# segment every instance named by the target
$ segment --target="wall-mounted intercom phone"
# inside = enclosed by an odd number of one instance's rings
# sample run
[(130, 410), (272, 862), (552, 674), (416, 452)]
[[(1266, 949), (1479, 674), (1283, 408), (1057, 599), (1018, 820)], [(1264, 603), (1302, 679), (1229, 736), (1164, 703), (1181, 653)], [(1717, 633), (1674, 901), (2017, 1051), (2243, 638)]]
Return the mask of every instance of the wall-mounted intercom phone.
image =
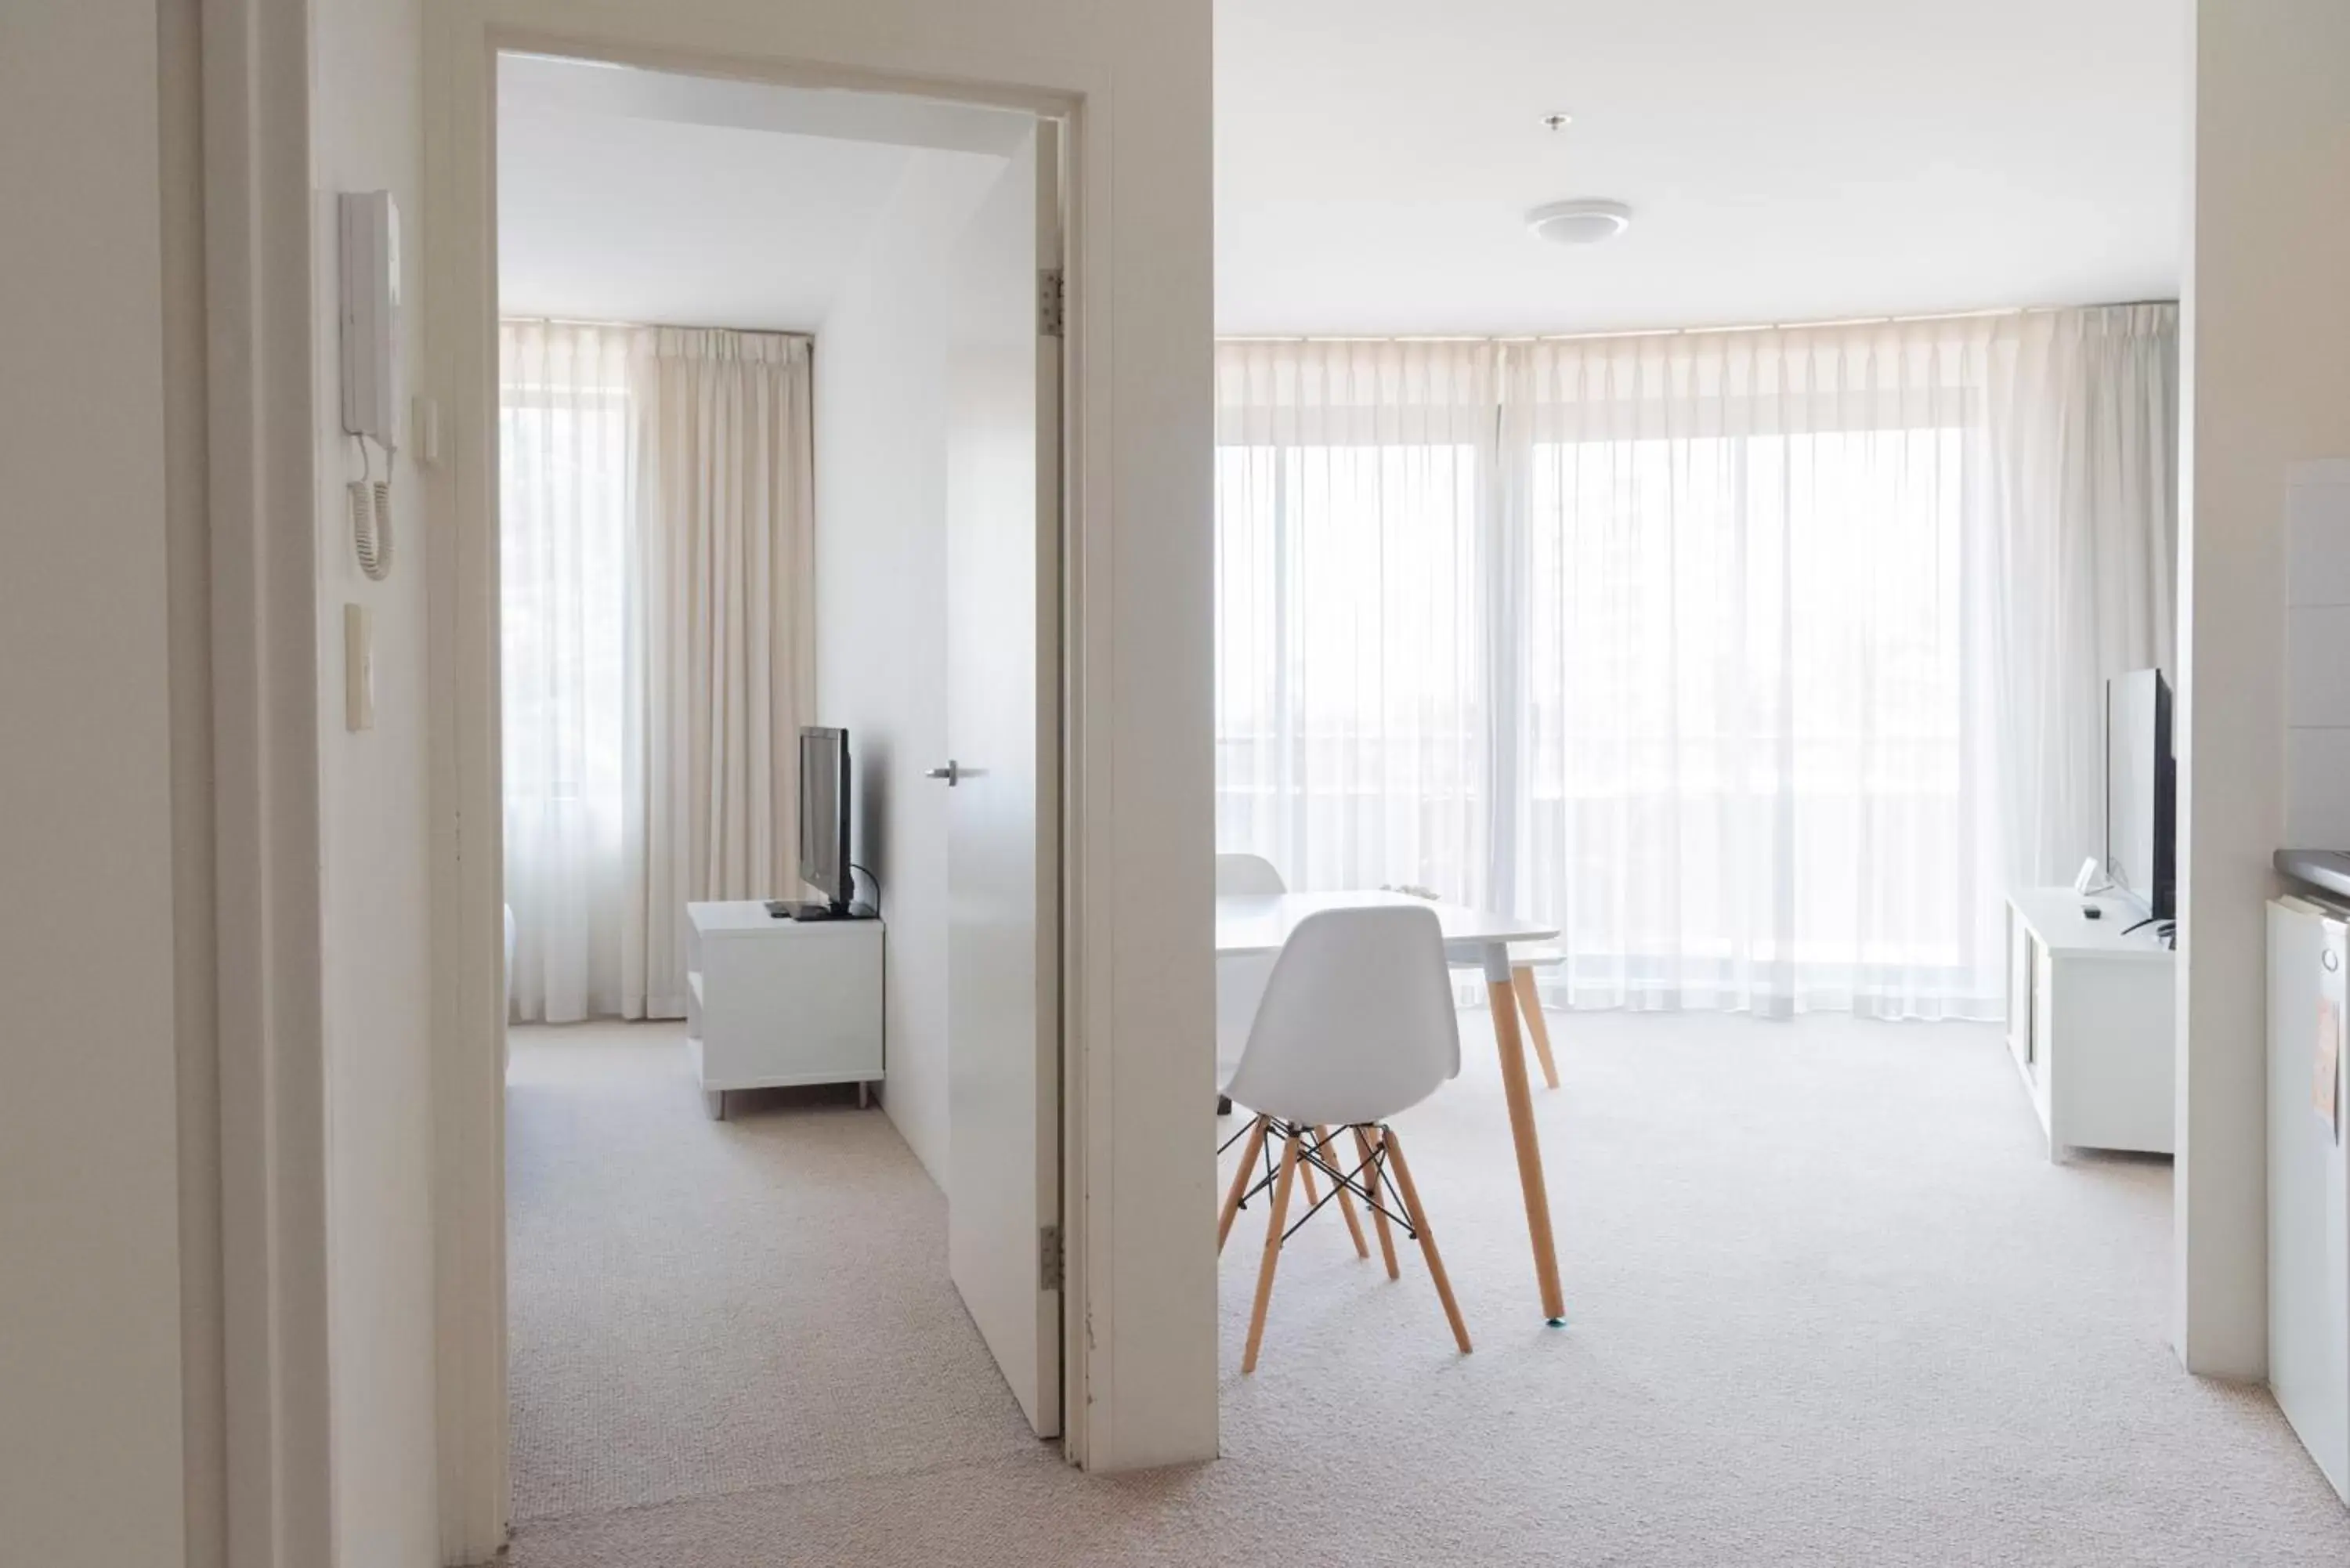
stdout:
[[(393, 455), (399, 445), (400, 265), (398, 210), (389, 191), (340, 194), (342, 415), (344, 429), (359, 439), (363, 474), (348, 486), (354, 549), (368, 578), (380, 580), (389, 575), (392, 560), (391, 475)], [(377, 478), (369, 441), (382, 449), (382, 475)]]

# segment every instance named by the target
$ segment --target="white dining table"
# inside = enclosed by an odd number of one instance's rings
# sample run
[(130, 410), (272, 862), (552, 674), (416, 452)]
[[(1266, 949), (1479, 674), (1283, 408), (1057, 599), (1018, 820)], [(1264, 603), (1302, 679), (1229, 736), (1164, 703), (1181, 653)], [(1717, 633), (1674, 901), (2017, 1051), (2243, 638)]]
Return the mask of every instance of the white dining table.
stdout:
[(1518, 1021), (1520, 990), (1531, 992), (1531, 981), (1521, 982), (1513, 973), (1509, 944), (1549, 941), (1558, 935), (1557, 928), (1523, 917), (1383, 890), (1219, 896), (1216, 900), (1215, 949), (1218, 958), (1277, 954), (1300, 919), (1327, 909), (1405, 906), (1430, 909), (1437, 917), (1448, 958), (1453, 963), (1480, 965), (1487, 982), (1494, 1033), (1544, 1315), (1553, 1325), (1565, 1322), (1564, 1302), (1523, 1043)]

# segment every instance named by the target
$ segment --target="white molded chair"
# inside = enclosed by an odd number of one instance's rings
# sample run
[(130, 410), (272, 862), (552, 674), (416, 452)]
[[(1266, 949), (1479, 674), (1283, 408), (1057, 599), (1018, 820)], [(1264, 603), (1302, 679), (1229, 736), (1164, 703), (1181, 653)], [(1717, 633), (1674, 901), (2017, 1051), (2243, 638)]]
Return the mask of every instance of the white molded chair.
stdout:
[[(1273, 1197), (1242, 1372), (1255, 1369), (1280, 1251), (1289, 1233), (1292, 1189), (1303, 1175), (1310, 1205), (1299, 1226), (1322, 1206), (1313, 1195), (1313, 1170), (1326, 1177), (1361, 1257), (1369, 1256), (1353, 1205), (1358, 1199), (1370, 1209), (1390, 1279), (1399, 1277), (1390, 1222), (1419, 1241), (1461, 1352), (1471, 1346), (1399, 1139), (1386, 1119), (1419, 1103), (1459, 1072), (1461, 1048), (1440, 928), (1432, 910), (1399, 906), (1321, 910), (1297, 921), (1280, 953), (1224, 1093), (1255, 1113), (1220, 1220), (1219, 1251), (1247, 1199), (1269, 1189)], [(1333, 1128), (1351, 1133), (1352, 1153), (1340, 1150)]]
[[(1218, 1076), (1220, 1085), (1235, 1065), (1272, 971), (1273, 960), (1263, 955), (1221, 958), (1217, 964)], [(1215, 891), (1218, 896), (1276, 896), (1288, 891), (1280, 871), (1265, 857), (1247, 853), (1219, 853), (1215, 857)], [(1232, 1102), (1219, 1095), (1217, 1116), (1231, 1115)]]
[(1220, 896), (1274, 896), (1288, 892), (1285, 882), (1278, 869), (1264, 857), (1250, 853), (1218, 853), (1215, 857), (1215, 891)]

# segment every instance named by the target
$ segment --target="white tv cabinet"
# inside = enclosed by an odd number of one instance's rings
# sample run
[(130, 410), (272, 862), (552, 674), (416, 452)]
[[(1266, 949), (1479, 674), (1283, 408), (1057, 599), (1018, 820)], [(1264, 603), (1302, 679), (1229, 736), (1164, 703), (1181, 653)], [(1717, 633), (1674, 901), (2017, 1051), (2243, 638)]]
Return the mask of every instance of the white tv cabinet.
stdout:
[[(2014, 892), (2007, 901), (2008, 952), (2007, 1041), (2056, 1161), (2073, 1147), (2173, 1153), (2176, 952), (2161, 943), (2152, 925), (2128, 931), (2143, 914), (2125, 898), (2081, 895), (2060, 887)], [(2085, 905), (2100, 909), (2101, 919), (2085, 916)]]
[(687, 906), (688, 1048), (711, 1117), (723, 1120), (731, 1090), (854, 1082), (863, 1104), (868, 1085), (884, 1077), (883, 983), (886, 942), (883, 922), (878, 919), (802, 922), (773, 917), (762, 901), (691, 902)]

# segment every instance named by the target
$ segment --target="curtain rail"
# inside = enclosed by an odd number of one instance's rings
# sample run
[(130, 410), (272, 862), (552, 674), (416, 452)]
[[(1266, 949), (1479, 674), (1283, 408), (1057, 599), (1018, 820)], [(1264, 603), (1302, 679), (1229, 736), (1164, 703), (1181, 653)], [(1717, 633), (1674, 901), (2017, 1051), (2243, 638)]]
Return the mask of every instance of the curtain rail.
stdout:
[(1555, 334), (1249, 334), (1218, 335), (1218, 343), (1437, 343), (1500, 344), (1565, 342), (1697, 336), (1995, 318), (2003, 317), (2178, 305), (2176, 298), (2148, 298), (2133, 300), (2002, 307), (1956, 311), (1683, 327), (1636, 328)]
[(536, 316), (500, 316), (499, 325), (599, 327), (629, 330), (664, 330), (732, 332), (743, 335), (795, 339), (814, 344), (815, 333), (781, 329), (663, 322), (648, 322), (592, 318), (578, 318)]

